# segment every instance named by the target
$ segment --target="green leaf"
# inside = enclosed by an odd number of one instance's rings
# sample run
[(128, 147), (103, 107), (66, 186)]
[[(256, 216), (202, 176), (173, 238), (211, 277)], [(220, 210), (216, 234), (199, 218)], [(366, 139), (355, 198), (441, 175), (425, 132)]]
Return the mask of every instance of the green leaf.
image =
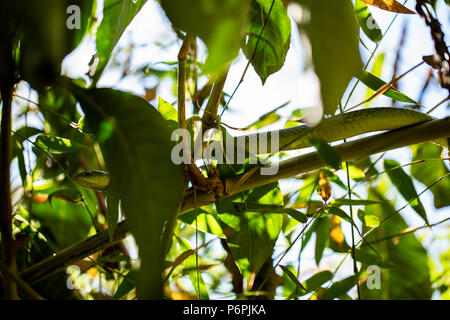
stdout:
[(425, 210), (419, 198), (411, 177), (402, 169), (397, 161), (389, 159), (384, 159), (384, 169), (392, 183), (394, 184), (402, 196), (407, 202), (411, 201), (410, 205), (422, 218), (427, 224), (428, 221)]
[[(372, 67), (369, 73), (370, 74), (378, 78), (381, 78), (383, 70), (383, 68), (385, 57), (385, 53), (383, 52), (379, 54), (378, 54), (374, 60)], [(369, 106), (371, 102), (371, 97), (374, 95), (375, 91), (368, 87), (367, 87), (365, 99), (366, 103), (365, 102), (364, 107), (369, 107)]]
[(319, 289), (323, 284), (329, 281), (333, 278), (333, 273), (327, 270), (325, 270), (317, 273), (312, 276), (304, 282), (304, 285), (308, 291), (315, 291)]
[(202, 71), (211, 72), (215, 71), (225, 63), (236, 58), (246, 29), (247, 21), (247, 13), (249, 9), (250, 0), (230, 0), (214, 1), (182, 0), (163, 0), (161, 5), (174, 28), (180, 29), (192, 35), (199, 36), (205, 43), (208, 49), (208, 57), (205, 65)]
[(256, 121), (247, 127), (246, 129), (251, 130), (257, 130), (264, 127), (274, 123), (278, 121), (278, 120), (282, 117), (274, 112), (272, 112), (261, 117)]
[(188, 212), (178, 216), (178, 220), (179, 220), (185, 223), (193, 226), (204, 232), (210, 233), (222, 238), (226, 238), (221, 227), (219, 218), (216, 213), (211, 213), (206, 211), (202, 209), (197, 209), (197, 222), (196, 219), (196, 214), (195, 210)]
[(35, 146), (44, 150), (48, 152), (58, 154), (74, 152), (80, 149), (81, 146), (74, 143), (70, 140), (65, 138), (57, 137), (46, 135), (39, 135), (35, 141)]
[[(381, 196), (387, 191), (379, 187), (377, 190), (371, 189), (369, 193), (369, 199), (373, 199), (378, 201), (382, 201), (382, 205), (366, 207), (366, 213), (369, 215), (376, 215), (380, 220), (389, 219), (374, 229), (370, 234), (366, 236), (366, 241), (370, 243), (381, 254), (383, 261), (387, 261), (394, 266), (388, 269), (381, 269), (381, 290), (371, 290), (365, 285), (360, 285), (361, 293), (361, 299), (381, 299), (385, 300), (410, 299), (414, 300), (419, 299), (423, 299), (427, 300), (431, 298), (432, 290), (430, 281), (429, 258), (426, 250), (415, 236), (414, 233), (404, 235), (394, 238), (390, 238), (409, 227), (401, 216), (390, 203)], [(372, 249), (364, 245), (360, 250), (373, 254)], [(365, 270), (370, 264), (364, 263), (359, 270)], [(387, 237), (390, 239), (376, 242), (375, 240), (384, 239)]]
[(128, 272), (128, 273), (123, 279), (118, 288), (114, 296), (114, 299), (119, 299), (129, 293), (132, 289), (136, 287), (136, 272), (132, 270)]
[(283, 270), (283, 271), (295, 285), (297, 290), (298, 289), (302, 291), (299, 292), (303, 291), (307, 291), (305, 287), (302, 285), (298, 279), (288, 267), (281, 265), (278, 266)]
[(100, 123), (105, 119), (115, 118), (115, 127), (113, 135), (100, 145), (103, 153), (108, 171), (112, 177), (107, 194), (121, 200), (121, 207), (126, 217), (128, 225), (136, 240), (139, 250), (141, 265), (137, 280), (137, 290), (139, 298), (162, 298), (162, 284), (163, 256), (161, 238), (164, 225), (168, 220), (175, 219), (176, 211), (183, 186), (183, 171), (181, 166), (174, 165), (171, 159), (171, 150), (174, 145), (170, 138), (170, 133), (167, 123), (157, 111), (145, 100), (131, 94), (111, 89), (96, 89), (86, 90), (72, 85), (71, 89), (77, 97), (86, 116), (86, 123), (93, 132), (98, 132)]
[(103, 18), (99, 27), (98, 28), (96, 38), (96, 44), (98, 60), (94, 76), (94, 82), (99, 79), (110, 58), (112, 52), (126, 28), (147, 1), (148, 0), (135, 0), (131, 1), (127, 0), (105, 0), (103, 6)]
[(348, 292), (351, 288), (355, 286), (358, 280), (359, 275), (357, 274), (346, 278), (340, 281), (334, 282), (330, 287), (319, 294), (318, 298), (322, 300), (331, 300), (340, 296)]
[(341, 157), (339, 153), (325, 141), (318, 139), (310, 139), (311, 144), (315, 147), (320, 157), (326, 164), (330, 166), (334, 169), (337, 170), (340, 168), (341, 164)]
[(32, 127), (24, 126), (17, 130), (16, 130), (12, 137), (12, 139), (14, 139), (21, 144), (24, 140), (28, 139), (33, 136), (39, 134), (43, 132), (41, 131), (43, 130)]
[(178, 122), (178, 113), (174, 106), (173, 106), (160, 97), (158, 99), (158, 111), (159, 111), (165, 120), (171, 121)]
[(370, 12), (366, 4), (360, 0), (355, 0), (355, 14), (361, 28), (368, 38), (375, 42), (379, 42), (382, 38), (382, 33), (380, 28)]
[[(351, 165), (348, 165), (348, 172), (351, 179), (355, 181), (360, 181), (364, 180), (366, 176), (365, 175), (363, 171), (359, 168), (355, 166)], [(342, 167), (345, 172), (347, 171), (347, 167), (346, 162), (342, 162)]]
[(354, 223), (351, 217), (341, 209), (337, 207), (329, 206), (325, 211), (329, 213), (338, 216), (344, 220), (345, 221), (350, 223), (354, 225)]
[(375, 265), (381, 268), (391, 268), (396, 266), (392, 263), (383, 259), (372, 251), (368, 251), (372, 249), (367, 249), (360, 250), (362, 249), (357, 249), (355, 253), (356, 257), (356, 260), (365, 264), (366, 265), (370, 266), (371, 265)]
[(294, 209), (288, 208), (285, 209), (286, 214), (287, 214), (296, 220), (302, 223), (306, 223), (307, 221), (307, 216), (299, 211)]
[[(24, 149), (22, 145), (18, 143), (11, 155), (13, 157), (11, 158), (17, 157), (18, 163), (19, 172), (21, 177), (22, 183), (22, 184), (25, 188), (27, 184), (27, 173), (24, 156)], [(1, 149), (1, 144), (0, 147)]]
[[(83, 205), (71, 203), (61, 199), (53, 198), (51, 205), (48, 201), (44, 203), (33, 203), (30, 213), (32, 217), (40, 222), (42, 230), (43, 229), (49, 230), (46, 236), (49, 239), (54, 249), (63, 249), (79, 241), (83, 240), (88, 236), (92, 223), (89, 213)], [(57, 191), (54, 187), (47, 190), (40, 190), (39, 192), (43, 192), (50, 194)]]
[(368, 227), (377, 227), (380, 223), (380, 221), (378, 217), (374, 215), (364, 215), (364, 224)]
[[(376, 91), (382, 87), (387, 84), (384, 81), (372, 74), (364, 70), (360, 70), (355, 76), (357, 78), (368, 87), (373, 90)], [(384, 94), (384, 95), (397, 101), (418, 104), (418, 103), (404, 94), (394, 89), (390, 88)]]
[[(174, 106), (167, 102), (159, 96), (158, 101), (158, 111), (162, 114), (163, 118), (167, 120), (171, 129), (172, 130), (176, 130), (178, 127), (178, 113)], [(187, 127), (189, 127), (189, 121), (188, 119)]]
[(328, 247), (330, 238), (331, 226), (331, 220), (326, 217), (322, 218), (318, 218), (317, 223), (315, 230), (316, 235), (315, 250), (315, 260), (317, 265), (319, 265), (322, 258), (324, 249)]
[(283, 224), (283, 215), (276, 213), (264, 212), (264, 213), (252, 211), (261, 207), (263, 208), (268, 205), (274, 205), (283, 206), (283, 200), (281, 192), (277, 183), (273, 183), (247, 191), (221, 201), (218, 206), (219, 217), (223, 231), (226, 236), (232, 252), (235, 261), (241, 272), (247, 279), (251, 273), (257, 273), (261, 268), (265, 262), (272, 254), (277, 240)]
[(296, 0), (303, 8), (303, 18), (299, 26), (300, 31), (305, 33), (308, 38), (311, 45), (312, 62), (316, 73), (320, 82), (324, 115), (334, 115), (340, 100), (354, 74), (362, 68), (362, 64), (359, 50), (358, 33), (359, 29), (353, 11), (351, 1), (321, 0), (323, 1), (311, 0)]
[[(247, 40), (242, 48), (243, 52), (248, 59), (252, 58), (251, 62), (262, 82), (264, 84), (268, 76), (280, 70), (284, 63), (286, 55), (290, 45), (291, 23), (287, 13), (286, 9), (281, 0), (275, 0), (271, 11), (273, 0), (252, 0), (249, 14), (250, 20), (247, 29)], [(270, 14), (259, 42), (258, 39), (269, 11)]]
[[(416, 179), (427, 186), (430, 185), (449, 172), (449, 171), (443, 160), (441, 161), (431, 161), (415, 164), (411, 167), (411, 175)], [(449, 195), (450, 185), (450, 176), (448, 176), (430, 188), (434, 199), (434, 206), (437, 208), (442, 208), (450, 205), (450, 199)], [(432, 143), (425, 143), (423, 144), (417, 145), (410, 147), (413, 151), (413, 157), (412, 161), (435, 159), (440, 159), (441, 147), (438, 146)]]
[(344, 205), (351, 205), (355, 206), (360, 205), (364, 206), (378, 204), (382, 203), (379, 201), (372, 200), (350, 199), (340, 198), (342, 199), (336, 199), (331, 202), (330, 205), (338, 207)]

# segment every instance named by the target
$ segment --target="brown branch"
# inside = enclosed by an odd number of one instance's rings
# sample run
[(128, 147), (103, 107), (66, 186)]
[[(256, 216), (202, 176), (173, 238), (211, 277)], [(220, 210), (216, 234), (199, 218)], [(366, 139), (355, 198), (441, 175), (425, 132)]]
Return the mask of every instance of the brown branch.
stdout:
[[(335, 149), (341, 156), (342, 161), (347, 161), (357, 160), (373, 154), (406, 146), (444, 138), (450, 137), (450, 117), (442, 119), (429, 121), (418, 125), (390, 131), (345, 143), (335, 146)], [(242, 175), (233, 176), (225, 180), (226, 190), (234, 190), (229, 196), (250, 189), (304, 173), (316, 170), (326, 166), (317, 152), (312, 152), (307, 154), (285, 160), (279, 163), (279, 169), (277, 175), (262, 175), (258, 172), (254, 174), (243, 184), (237, 188), (232, 187), (241, 180)], [(210, 193), (197, 193), (197, 208), (217, 201), (214, 194)], [(194, 208), (193, 194), (191, 189), (187, 191), (181, 212), (185, 212)]]
[(219, 72), (214, 83), (210, 97), (204, 111), (202, 118), (203, 131), (206, 131), (207, 129), (214, 128), (217, 119), (218, 107), (220, 103), (222, 95), (223, 90), (230, 66), (228, 63), (223, 70)]
[(28, 283), (34, 284), (62, 270), (66, 267), (82, 259), (102, 250), (114, 245), (124, 239), (127, 234), (128, 230), (125, 222), (120, 222), (117, 226), (114, 233), (112, 241), (109, 240), (108, 230), (105, 230), (87, 239), (77, 243), (59, 252), (24, 270), (18, 276)]

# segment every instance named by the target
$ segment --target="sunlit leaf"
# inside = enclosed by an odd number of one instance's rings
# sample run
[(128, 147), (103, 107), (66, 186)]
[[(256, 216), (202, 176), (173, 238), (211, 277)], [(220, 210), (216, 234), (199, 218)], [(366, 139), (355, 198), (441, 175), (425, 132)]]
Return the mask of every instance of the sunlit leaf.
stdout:
[(415, 12), (407, 8), (400, 3), (394, 0), (360, 0), (367, 4), (375, 6), (381, 9), (393, 12), (407, 14), (415, 14)]
[(316, 235), (315, 250), (315, 260), (317, 265), (319, 265), (323, 255), (324, 249), (329, 246), (330, 235), (331, 223), (330, 218), (329, 220), (327, 216), (323, 218), (318, 218), (317, 224), (315, 230)]
[[(411, 167), (411, 173), (413, 177), (427, 186), (430, 185), (449, 172), (448, 169), (443, 161), (428, 161), (423, 163), (415, 164)], [(448, 176), (430, 188), (434, 199), (434, 206), (437, 208), (442, 208), (450, 205), (450, 198), (449, 194), (450, 186), (450, 176)], [(440, 159), (441, 148), (433, 143), (425, 143), (423, 144), (417, 145), (410, 147), (413, 151), (413, 157), (412, 161), (427, 159)]]
[[(371, 75), (373, 76), (380, 79), (381, 80), (385, 58), (385, 53), (383, 52), (379, 54), (378, 54), (374, 60), (372, 67), (369, 72), (369, 78)], [(373, 96), (376, 90), (371, 89), (371, 88), (366, 85), (367, 87), (365, 98), (365, 101), (367, 101), (364, 106), (369, 107), (371, 100), (370, 98)], [(374, 80), (372, 86), (375, 87), (375, 82)], [(388, 93), (386, 91), (384, 94)]]
[(366, 4), (360, 0), (355, 0), (355, 13), (362, 30), (366, 34), (368, 38), (375, 42), (379, 42), (382, 38), (382, 33), (380, 28), (370, 12)]
[[(288, 49), (290, 45), (290, 41), (291, 23), (284, 6), (281, 0), (275, 0), (271, 12), (270, 10), (273, 0), (252, 0), (249, 14), (250, 18), (247, 30), (247, 39), (242, 49), (245, 55), (249, 60), (252, 56), (251, 62), (262, 82), (264, 84), (268, 76), (278, 71), (283, 66)], [(264, 31), (260, 39), (258, 39), (269, 11), (270, 15), (265, 26)]]
[(425, 210), (419, 198), (411, 177), (402, 169), (397, 161), (389, 159), (384, 159), (384, 168), (388, 176), (391, 181), (396, 187), (399, 192), (406, 201), (410, 202), (410, 206), (419, 214), (426, 223), (428, 222)]
[(95, 72), (94, 79), (98, 79), (106, 66), (113, 50), (126, 28), (140, 10), (147, 0), (135, 0), (131, 1), (127, 0), (105, 0), (103, 6), (103, 19), (97, 31), (96, 44), (98, 60), (95, 67)]
[(191, 211), (178, 216), (178, 219), (183, 222), (191, 225), (198, 228), (199, 230), (224, 238), (226, 238), (220, 225), (220, 220), (216, 213), (211, 213), (202, 209), (195, 209)]
[(40, 148), (45, 151), (57, 154), (74, 152), (80, 149), (81, 146), (73, 144), (71, 140), (65, 138), (57, 137), (46, 135), (39, 135), (35, 141), (35, 146)]
[(244, 276), (248, 277), (250, 273), (257, 273), (268, 258), (272, 255), (275, 244), (282, 227), (283, 219), (283, 215), (276, 213), (265, 213), (255, 212), (248, 208), (256, 208), (268, 205), (283, 205), (283, 199), (277, 182), (268, 185), (246, 191), (238, 195), (222, 200), (218, 206), (219, 217), (223, 231), (226, 236), (235, 261)]
[[(364, 70), (362, 70), (355, 75), (359, 80), (371, 89), (375, 91), (379, 90), (381, 88), (387, 84), (385, 82), (372, 74)], [(393, 99), (397, 101), (411, 103), (416, 104), (418, 103), (404, 94), (392, 88), (391, 88), (382, 94)]]

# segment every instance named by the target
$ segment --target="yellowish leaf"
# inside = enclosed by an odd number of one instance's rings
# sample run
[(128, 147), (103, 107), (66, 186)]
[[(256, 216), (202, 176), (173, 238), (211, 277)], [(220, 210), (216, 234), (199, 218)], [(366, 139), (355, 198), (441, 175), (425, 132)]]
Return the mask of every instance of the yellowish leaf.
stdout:
[(384, 10), (386, 10), (392, 12), (408, 14), (415, 14), (415, 12), (407, 8), (398, 2), (394, 0), (360, 0), (368, 5), (372, 5)]
[(328, 180), (325, 177), (322, 172), (320, 172), (318, 185), (317, 190), (318, 194), (322, 197), (323, 201), (328, 201), (328, 200), (331, 196), (331, 187)]

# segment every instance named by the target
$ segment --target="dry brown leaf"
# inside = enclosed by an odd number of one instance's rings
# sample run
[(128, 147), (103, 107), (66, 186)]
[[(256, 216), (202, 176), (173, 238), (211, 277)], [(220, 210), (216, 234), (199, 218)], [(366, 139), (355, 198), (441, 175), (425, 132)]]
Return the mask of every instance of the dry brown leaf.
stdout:
[(386, 10), (392, 12), (407, 14), (415, 14), (415, 12), (407, 8), (398, 2), (394, 0), (360, 0), (368, 5), (372, 5), (384, 10)]
[(324, 173), (320, 172), (318, 185), (317, 190), (318, 193), (322, 198), (324, 202), (327, 202), (328, 200), (331, 196), (331, 187), (328, 180), (326, 178), (323, 174)]

